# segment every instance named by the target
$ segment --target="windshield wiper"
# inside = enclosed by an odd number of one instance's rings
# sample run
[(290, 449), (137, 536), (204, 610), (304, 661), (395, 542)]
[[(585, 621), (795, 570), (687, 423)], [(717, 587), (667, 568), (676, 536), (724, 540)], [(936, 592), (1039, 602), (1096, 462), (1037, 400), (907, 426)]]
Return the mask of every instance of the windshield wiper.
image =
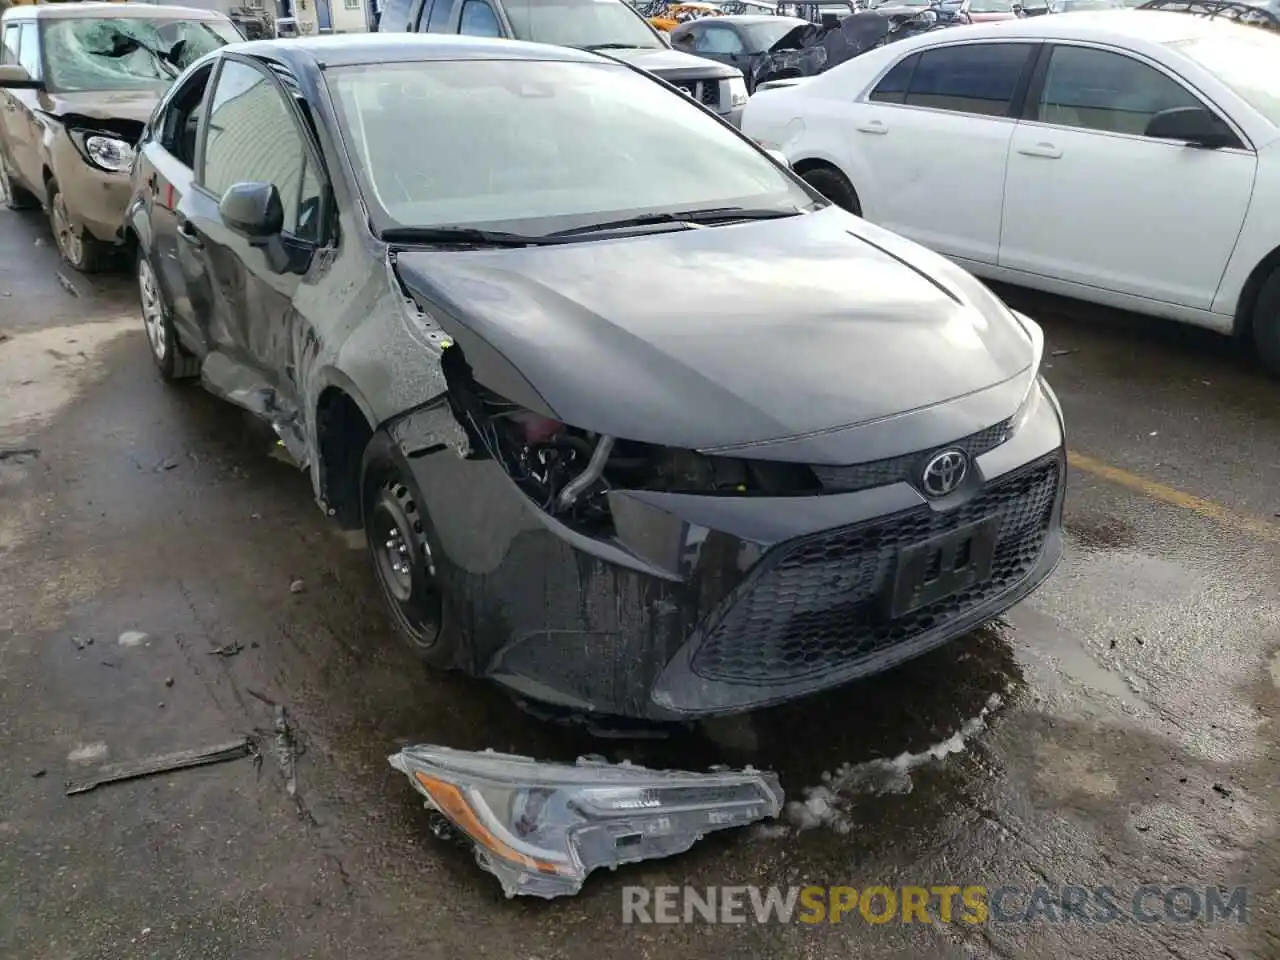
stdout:
[(797, 215), (803, 211), (793, 208), (784, 210), (775, 208), (756, 209), (739, 207), (720, 207), (684, 211), (643, 214), (621, 219), (590, 224), (549, 233), (547, 237), (562, 237), (580, 234), (651, 225), (672, 224), (691, 224), (700, 225), (738, 221), (775, 219)]
[(395, 227), (382, 230), (379, 238), (390, 243), (435, 243), (503, 247), (519, 247), (539, 244), (541, 237), (466, 227), (445, 226), (441, 227)]
[(641, 47), (631, 43), (625, 43), (611, 42), (585, 45), (581, 48), (587, 51), (612, 50), (647, 49), (658, 49), (654, 47)]

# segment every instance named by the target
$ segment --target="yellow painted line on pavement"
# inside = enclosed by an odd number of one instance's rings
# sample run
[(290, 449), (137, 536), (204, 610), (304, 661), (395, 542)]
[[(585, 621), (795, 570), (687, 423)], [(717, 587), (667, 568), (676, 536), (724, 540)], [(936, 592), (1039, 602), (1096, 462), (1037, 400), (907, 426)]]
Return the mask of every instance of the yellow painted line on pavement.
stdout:
[(1196, 496), (1114, 466), (1092, 457), (1075, 451), (1068, 451), (1068, 463), (1073, 468), (1124, 487), (1158, 501), (1186, 510), (1235, 530), (1266, 541), (1280, 541), (1280, 524), (1261, 518), (1237, 513), (1222, 505)]

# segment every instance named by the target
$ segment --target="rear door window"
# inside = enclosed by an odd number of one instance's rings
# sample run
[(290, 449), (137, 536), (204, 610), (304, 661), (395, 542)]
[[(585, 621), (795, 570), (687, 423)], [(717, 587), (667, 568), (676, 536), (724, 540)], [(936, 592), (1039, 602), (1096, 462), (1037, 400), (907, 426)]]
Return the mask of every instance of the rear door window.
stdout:
[(911, 106), (989, 116), (1008, 116), (1022, 74), (1036, 45), (1019, 43), (973, 43), (946, 47), (923, 51), (912, 75), (904, 103)]

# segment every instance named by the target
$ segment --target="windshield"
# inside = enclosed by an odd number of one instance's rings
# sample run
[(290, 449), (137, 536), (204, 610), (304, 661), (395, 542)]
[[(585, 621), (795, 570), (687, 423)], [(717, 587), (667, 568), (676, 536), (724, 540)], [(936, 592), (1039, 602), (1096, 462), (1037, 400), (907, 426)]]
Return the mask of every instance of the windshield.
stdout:
[(750, 52), (764, 51), (768, 50), (783, 37), (797, 27), (807, 25), (807, 21), (785, 17), (779, 17), (776, 22), (755, 23), (747, 25), (744, 29), (750, 40), (749, 48)]
[(934, 5), (935, 0), (881, 0), (881, 2), (876, 3), (874, 7), (897, 7), (901, 6), (910, 7), (928, 7)]
[(1192, 59), (1215, 76), (1274, 125), (1280, 126), (1280, 86), (1277, 82), (1277, 66), (1280, 62), (1280, 35), (1266, 29), (1242, 26), (1229, 32), (1172, 42), (1167, 45)]
[(44, 47), (44, 67), (46, 87), (53, 92), (110, 91), (159, 88), (168, 85), (186, 66), (217, 47), (243, 39), (231, 24), (200, 20), (150, 19), (135, 17), (112, 19), (95, 17), (80, 19), (53, 18), (41, 21)]
[(515, 39), (588, 49), (601, 46), (647, 49), (665, 49), (664, 45), (644, 19), (620, 0), (509, 0), (505, 7)]
[(969, 7), (970, 12), (977, 13), (1011, 13), (1014, 0), (971, 0)]
[(753, 146), (688, 99), (621, 65), (517, 60), (483, 60), (359, 66), (326, 70), (324, 75), (338, 110), (341, 130), (367, 202), (382, 228), (464, 226), (534, 235), (642, 214), (737, 206), (784, 211), (813, 206), (814, 198)]

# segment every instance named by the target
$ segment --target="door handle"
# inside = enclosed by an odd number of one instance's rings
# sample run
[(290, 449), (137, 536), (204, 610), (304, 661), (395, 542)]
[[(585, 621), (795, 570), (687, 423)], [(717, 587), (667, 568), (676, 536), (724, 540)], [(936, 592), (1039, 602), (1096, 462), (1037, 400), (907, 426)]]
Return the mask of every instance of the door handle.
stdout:
[(1062, 149), (1057, 147), (1050, 143), (1042, 142), (1031, 146), (1018, 148), (1017, 152), (1022, 155), (1033, 157), (1052, 159), (1062, 158), (1063, 153)]
[(150, 193), (154, 195), (157, 192), (158, 186), (156, 173), (152, 172), (146, 179), (146, 185)]
[(197, 231), (189, 220), (182, 220), (178, 227), (178, 236), (194, 248), (198, 250), (203, 248), (203, 244)]
[(882, 135), (887, 134), (888, 130), (884, 123), (878, 120), (874, 120), (861, 124), (857, 125), (856, 129), (860, 132), (873, 135)]

